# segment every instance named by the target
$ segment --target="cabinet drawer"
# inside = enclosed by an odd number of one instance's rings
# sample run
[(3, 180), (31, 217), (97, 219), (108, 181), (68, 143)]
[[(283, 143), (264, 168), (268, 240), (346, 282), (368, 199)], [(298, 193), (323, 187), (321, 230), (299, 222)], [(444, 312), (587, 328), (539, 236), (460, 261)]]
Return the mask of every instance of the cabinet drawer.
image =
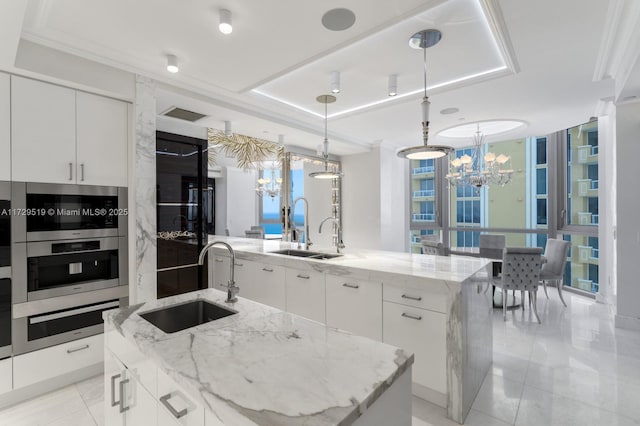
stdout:
[(387, 301), (434, 311), (444, 313), (446, 313), (447, 300), (447, 296), (444, 292), (442, 294), (430, 292), (425, 290), (409, 288), (404, 288), (391, 285), (385, 283), (383, 287), (383, 299)]
[(154, 397), (157, 395), (157, 368), (154, 362), (146, 356), (130, 342), (123, 337), (119, 332), (112, 330), (105, 333), (106, 346), (128, 370), (130, 376), (136, 380)]
[(355, 280), (332, 275), (326, 275), (326, 318), (328, 326), (343, 329), (353, 333), (380, 341), (382, 340), (382, 283), (369, 281)]
[(293, 269), (286, 269), (286, 310), (290, 312), (325, 324), (326, 293), (325, 290), (325, 277), (323, 273), (311, 271), (304, 271)]
[(164, 372), (158, 369), (158, 425), (165, 426), (181, 425), (186, 426), (203, 426), (205, 422), (205, 411), (203, 406), (196, 402), (182, 390), (180, 386)]
[(248, 270), (240, 284), (240, 291), (239, 295), (254, 301), (283, 310), (286, 308), (285, 283), (285, 269), (281, 266), (277, 266), (253, 262), (244, 262), (244, 268)]
[(442, 393), (447, 393), (446, 372), (446, 315), (426, 310), (401, 305), (384, 301), (383, 306), (383, 342), (398, 347), (414, 353), (413, 381), (417, 383)]
[(39, 350), (14, 357), (13, 361), (14, 367), (14, 388), (19, 388), (52, 378), (69, 372), (103, 362), (103, 335), (99, 334), (67, 343)]
[(0, 361), (0, 394), (7, 392), (12, 390), (13, 386), (12, 358), (10, 357)]

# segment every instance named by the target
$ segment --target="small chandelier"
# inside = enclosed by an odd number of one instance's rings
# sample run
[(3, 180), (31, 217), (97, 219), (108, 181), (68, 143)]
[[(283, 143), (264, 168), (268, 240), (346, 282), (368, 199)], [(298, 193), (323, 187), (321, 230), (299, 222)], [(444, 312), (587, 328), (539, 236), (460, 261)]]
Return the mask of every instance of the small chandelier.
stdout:
[(466, 154), (451, 161), (450, 162), (450, 172), (445, 176), (453, 186), (471, 186), (477, 188), (493, 185), (504, 186), (510, 182), (514, 172), (507, 164), (510, 160), (510, 157), (503, 154), (497, 155), (491, 152), (487, 152), (483, 157), (485, 136), (481, 132), (477, 123), (477, 129), (473, 137), (473, 150), (472, 157)]
[(270, 169), (270, 177), (266, 177), (264, 174), (265, 172), (263, 169), (263, 177), (258, 179), (257, 182), (256, 193), (262, 197), (266, 195), (272, 198), (272, 199), (280, 195), (281, 191), (282, 177), (276, 177), (276, 172), (274, 163)]

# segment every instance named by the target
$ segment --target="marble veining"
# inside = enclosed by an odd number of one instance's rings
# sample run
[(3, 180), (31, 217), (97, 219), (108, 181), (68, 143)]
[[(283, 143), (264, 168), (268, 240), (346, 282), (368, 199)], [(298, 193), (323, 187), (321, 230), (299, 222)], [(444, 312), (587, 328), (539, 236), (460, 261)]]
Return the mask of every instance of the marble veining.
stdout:
[(155, 151), (156, 115), (155, 80), (137, 74), (136, 79), (136, 89), (135, 112), (136, 119), (135, 130), (136, 135), (134, 164), (135, 186), (131, 189), (134, 193), (135, 201), (135, 223), (136, 241), (135, 248), (136, 264), (135, 301), (140, 302), (155, 299), (157, 294), (157, 260), (156, 223), (156, 166)]
[(225, 293), (212, 289), (149, 302), (122, 310), (109, 311), (104, 314), (106, 331), (119, 333), (135, 345), (183, 388), (190, 396), (204, 405), (225, 424), (242, 425), (350, 425), (413, 363), (413, 355), (395, 347), (327, 327), (322, 324), (241, 298), (235, 305), (229, 305), (237, 314), (176, 333), (165, 334), (137, 314), (164, 306), (198, 298), (224, 305)]

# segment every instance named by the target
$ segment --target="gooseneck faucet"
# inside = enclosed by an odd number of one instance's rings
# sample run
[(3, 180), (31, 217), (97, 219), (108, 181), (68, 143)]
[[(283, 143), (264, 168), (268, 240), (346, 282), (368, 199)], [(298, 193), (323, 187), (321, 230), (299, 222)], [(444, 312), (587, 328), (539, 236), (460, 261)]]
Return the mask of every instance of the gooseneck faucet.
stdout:
[[(295, 207), (297, 202), (301, 200), (305, 203), (304, 219), (305, 247), (308, 251), (313, 242), (310, 240), (309, 227), (309, 222), (308, 218), (309, 204), (307, 199), (303, 197), (299, 197), (292, 201), (291, 211), (294, 222), (295, 225)], [(298, 236), (298, 248), (300, 248), (300, 239)]]
[(345, 246), (342, 240), (342, 230), (339, 219), (329, 216), (321, 221), (318, 232), (321, 233), (323, 224), (328, 221), (331, 220), (337, 228), (337, 238), (335, 242), (337, 253), (340, 253), (340, 250), (345, 248)]
[(220, 241), (213, 241), (204, 246), (199, 255), (198, 265), (203, 265), (205, 257), (207, 253), (210, 248), (216, 245), (222, 245), (229, 251), (231, 259), (230, 260), (230, 279), (227, 286), (227, 303), (235, 303), (237, 300), (236, 294), (239, 292), (239, 288), (235, 286), (234, 273), (235, 257), (235, 253), (233, 249), (228, 243)]

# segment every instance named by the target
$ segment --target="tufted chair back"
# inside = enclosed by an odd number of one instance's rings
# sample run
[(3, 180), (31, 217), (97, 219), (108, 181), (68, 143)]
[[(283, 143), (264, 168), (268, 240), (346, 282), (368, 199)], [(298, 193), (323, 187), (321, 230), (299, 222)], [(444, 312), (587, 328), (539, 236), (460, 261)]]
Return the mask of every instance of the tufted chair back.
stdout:
[(438, 241), (423, 239), (422, 242), (422, 253), (425, 254), (444, 256), (445, 252), (444, 247), (442, 243)]
[(502, 286), (505, 290), (536, 291), (539, 282), (541, 269), (541, 260), (542, 248), (537, 248), (508, 247), (503, 250), (502, 279)]

